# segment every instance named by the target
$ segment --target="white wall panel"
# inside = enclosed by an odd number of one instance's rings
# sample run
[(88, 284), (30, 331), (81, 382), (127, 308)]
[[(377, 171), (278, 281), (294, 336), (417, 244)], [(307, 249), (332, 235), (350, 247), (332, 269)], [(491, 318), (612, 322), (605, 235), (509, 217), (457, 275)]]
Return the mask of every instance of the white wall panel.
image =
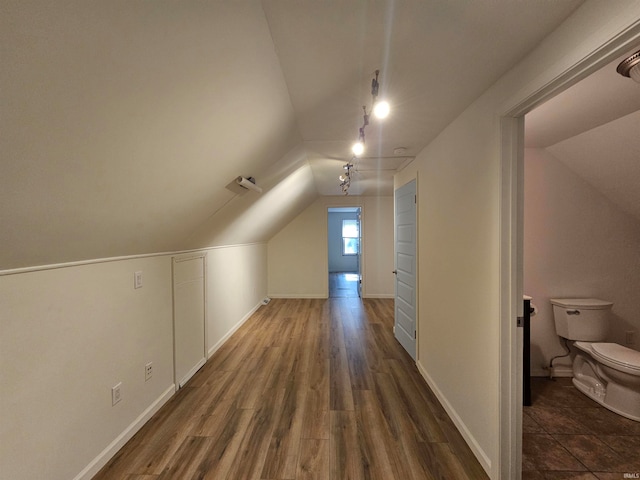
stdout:
[[(0, 452), (1, 477), (16, 480), (44, 479), (67, 480), (74, 478), (126, 430), (155, 402), (164, 397), (167, 390), (173, 392), (173, 359), (171, 287), (171, 257), (152, 257), (48, 270), (0, 277), (0, 382), (3, 386), (0, 390), (0, 437), (2, 441)], [(111, 400), (111, 387), (121, 382), (122, 400), (113, 407)], [(143, 288), (134, 289), (134, 274), (137, 270), (142, 272)], [(144, 366), (153, 361), (153, 377), (145, 383)]]

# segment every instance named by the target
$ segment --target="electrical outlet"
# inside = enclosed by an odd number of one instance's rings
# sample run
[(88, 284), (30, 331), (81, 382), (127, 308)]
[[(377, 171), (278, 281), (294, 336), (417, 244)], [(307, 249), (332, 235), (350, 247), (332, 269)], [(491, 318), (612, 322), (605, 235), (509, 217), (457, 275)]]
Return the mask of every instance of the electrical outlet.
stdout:
[(634, 345), (635, 343), (635, 332), (632, 330), (625, 332), (625, 343), (628, 345)]
[(152, 377), (153, 373), (153, 364), (154, 363), (150, 362), (145, 365), (145, 381), (147, 381)]
[(118, 384), (112, 387), (112, 406), (114, 406), (121, 401), (122, 397), (121, 386), (121, 382), (118, 383)]
[(143, 283), (142, 282), (142, 271), (138, 271), (134, 272), (134, 288), (137, 289), (142, 288)]

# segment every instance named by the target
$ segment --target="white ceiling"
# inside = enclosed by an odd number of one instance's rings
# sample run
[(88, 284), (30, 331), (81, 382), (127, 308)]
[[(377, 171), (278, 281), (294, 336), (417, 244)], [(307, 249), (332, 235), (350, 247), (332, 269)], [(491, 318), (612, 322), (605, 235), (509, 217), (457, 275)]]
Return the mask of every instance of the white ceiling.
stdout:
[[(367, 160), (361, 161), (350, 193), (359, 195), (392, 194), (392, 175), (407, 158), (414, 156), (475, 99), (565, 19), (582, 2), (573, 0), (560, 2), (499, 0), (472, 2), (465, 0), (446, 1), (432, 0), (393, 2), (378, 1), (308, 0), (289, 1), (265, 0), (263, 6), (304, 144), (308, 149), (318, 190), (321, 195), (341, 195), (337, 179), (345, 162), (351, 158), (350, 147), (357, 137), (362, 121), (362, 105), (371, 106), (370, 86), (375, 70), (380, 69), (380, 94), (390, 101), (393, 113), (383, 122), (374, 119), (366, 131)], [(399, 146), (407, 149), (395, 160), (393, 150)]]
[[(359, 162), (350, 195), (391, 195), (393, 173), (412, 158), (472, 102), (577, 9), (583, 0), (475, 0), (223, 0), (211, 2), (30, 2), (4, 2), (0, 23), (3, 66), (0, 76), (0, 152), (0, 219), (0, 269), (207, 246), (266, 241), (320, 195), (342, 195), (338, 180), (362, 121), (362, 105), (370, 105), (370, 85), (374, 70), (380, 69), (381, 93), (389, 98), (393, 111), (384, 123), (373, 120), (366, 132), (367, 154)], [(265, 193), (240, 195), (228, 187), (238, 175), (255, 177)], [(407, 150), (395, 156), (397, 146)]]
[(640, 220), (640, 121), (640, 85), (616, 72), (617, 64), (638, 48), (630, 51), (534, 110), (525, 117), (525, 142), (527, 147), (544, 148), (579, 176), (597, 189), (620, 208)]

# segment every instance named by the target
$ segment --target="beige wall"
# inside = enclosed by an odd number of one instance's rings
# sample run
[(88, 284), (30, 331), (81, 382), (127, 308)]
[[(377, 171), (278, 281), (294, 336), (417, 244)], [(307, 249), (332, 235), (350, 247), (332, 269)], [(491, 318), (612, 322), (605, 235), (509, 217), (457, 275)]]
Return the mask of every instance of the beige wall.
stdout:
[(598, 1), (586, 3), (516, 67), (507, 73), (454, 121), (401, 172), (396, 176), (395, 188), (412, 178), (418, 177), (418, 267), (419, 271), (418, 320), (418, 368), (437, 395), (492, 479), (516, 477), (515, 458), (511, 465), (501, 455), (512, 448), (508, 437), (501, 437), (501, 425), (512, 425), (501, 418), (501, 366), (508, 368), (513, 360), (501, 358), (500, 351), (511, 338), (500, 340), (506, 324), (511, 326), (512, 318), (501, 318), (501, 276), (508, 275), (508, 269), (501, 267), (501, 248), (511, 248), (501, 241), (501, 214), (504, 206), (500, 117), (555, 81), (614, 37), (634, 24), (637, 37), (640, 3), (617, 1), (615, 7)]
[[(52, 480), (89, 479), (174, 391), (172, 285), (171, 254), (48, 269), (0, 276), (0, 383), (0, 439), (0, 477), (21, 480), (45, 478)], [(259, 305), (266, 294), (266, 243), (207, 250), (207, 347), (212, 354)], [(122, 401), (111, 406), (111, 387), (122, 381)], [(143, 288), (133, 289), (134, 271), (143, 271)], [(153, 361), (153, 378), (145, 383), (144, 365)]]
[[(74, 478), (154, 403), (166, 400), (173, 392), (173, 355), (171, 258), (167, 256), (102, 263), (0, 277), (0, 304), (2, 308), (0, 344), (1, 407), (0, 424), (2, 477), (20, 480), (41, 478), (67, 480)], [(115, 406), (111, 406), (111, 387), (122, 381), (122, 401)], [(143, 288), (133, 290), (134, 271), (143, 271)], [(144, 382), (144, 365), (153, 361), (154, 372), (151, 381)]]
[(363, 252), (363, 297), (392, 297), (394, 293), (393, 264), (393, 197), (320, 197), (271, 239), (268, 244), (268, 287), (269, 295), (275, 297), (311, 297), (327, 298), (328, 292), (327, 210), (331, 206), (362, 206)]
[(233, 246), (207, 250), (207, 300), (208, 342), (209, 356), (219, 348), (224, 342), (258, 307), (267, 294), (267, 244), (255, 244), (243, 246)]
[(497, 456), (499, 336), (499, 228), (500, 178), (499, 153), (493, 139), (497, 123), (491, 121), (492, 107), (485, 100), (473, 105), (432, 143), (396, 178), (396, 189), (413, 176), (418, 177), (418, 338), (417, 363), (420, 370), (455, 420), (484, 466), (493, 475), (493, 462)]
[[(556, 334), (550, 298), (591, 297), (606, 299), (614, 302), (609, 340), (624, 345), (625, 331), (631, 330), (637, 333), (640, 329), (640, 317), (637, 313), (640, 300), (640, 222), (634, 217), (621, 211), (597, 190), (543, 149), (526, 149), (525, 154), (525, 225), (524, 248), (524, 292), (533, 297), (539, 312), (532, 322), (532, 374), (537, 375), (548, 375), (548, 371), (543, 370), (553, 356), (563, 354), (564, 350)], [(569, 359), (559, 359), (553, 365), (570, 367)]]

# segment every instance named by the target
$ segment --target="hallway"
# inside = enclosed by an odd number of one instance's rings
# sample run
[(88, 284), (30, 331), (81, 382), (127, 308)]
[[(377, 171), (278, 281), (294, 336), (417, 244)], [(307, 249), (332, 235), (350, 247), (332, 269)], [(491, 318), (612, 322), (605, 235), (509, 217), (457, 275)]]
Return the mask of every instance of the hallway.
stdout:
[(358, 277), (357, 271), (352, 273), (329, 273), (329, 298), (356, 298), (359, 296), (357, 287)]
[(485, 473), (408, 356), (393, 337), (393, 300), (341, 298), (337, 299), (275, 299), (258, 310), (214, 355), (186, 386), (171, 399), (94, 478), (100, 480), (229, 479), (378, 479), (382, 480), (487, 479)]

